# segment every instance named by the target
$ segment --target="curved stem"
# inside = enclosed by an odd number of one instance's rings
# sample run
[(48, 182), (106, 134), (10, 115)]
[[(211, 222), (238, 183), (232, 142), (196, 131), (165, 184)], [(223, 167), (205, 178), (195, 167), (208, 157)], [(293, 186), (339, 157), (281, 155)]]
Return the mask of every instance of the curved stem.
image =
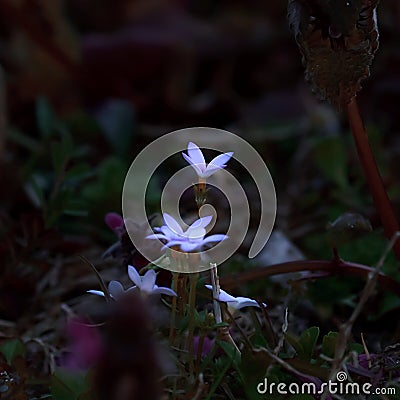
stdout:
[[(284, 263), (263, 267), (258, 267), (248, 271), (235, 275), (225, 277), (221, 277), (221, 286), (228, 290), (241, 284), (242, 282), (259, 279), (264, 277), (289, 273), (309, 271), (322, 271), (327, 272), (333, 275), (349, 275), (368, 279), (368, 275), (376, 269), (360, 264), (348, 262), (341, 260), (337, 261), (321, 260), (301, 260), (297, 261)], [(378, 283), (387, 289), (400, 296), (400, 284), (391, 278), (380, 272), (378, 278)], [(316, 276), (318, 279), (320, 276)]]
[[(396, 232), (399, 231), (399, 225), (387, 194), (372, 151), (368, 139), (359, 111), (356, 98), (353, 98), (347, 107), (349, 122), (363, 170), (368, 183), (371, 194), (387, 238), (391, 239)], [(393, 248), (397, 258), (400, 260), (400, 241), (397, 241)]]

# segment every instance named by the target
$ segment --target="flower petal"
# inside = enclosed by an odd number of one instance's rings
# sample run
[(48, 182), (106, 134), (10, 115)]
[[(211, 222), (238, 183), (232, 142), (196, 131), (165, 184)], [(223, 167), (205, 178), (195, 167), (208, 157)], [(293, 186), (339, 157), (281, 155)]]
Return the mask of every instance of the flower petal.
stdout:
[(188, 145), (187, 152), (193, 164), (194, 164), (198, 165), (200, 169), (204, 172), (206, 166), (205, 164), (205, 160), (202, 152), (198, 146), (192, 142), (189, 142)]
[(123, 287), (121, 283), (119, 281), (113, 280), (109, 282), (108, 288), (109, 292), (112, 297), (116, 298), (120, 296), (125, 292)]
[(181, 250), (184, 252), (190, 252), (196, 249), (201, 247), (201, 243), (202, 242), (198, 243), (182, 242), (180, 245)]
[(193, 228), (201, 227), (204, 228), (210, 224), (212, 220), (212, 216), (213, 215), (209, 216), (202, 217), (198, 219), (191, 224), (186, 232), (190, 229)]
[(202, 241), (206, 233), (206, 232), (205, 228), (201, 227), (197, 227), (193, 228), (189, 228), (185, 233), (186, 239), (189, 241), (193, 241), (197, 242)]
[(176, 298), (177, 294), (172, 289), (165, 287), (157, 287), (153, 289), (152, 293), (158, 293), (170, 296), (175, 296)]
[(142, 281), (140, 289), (145, 292), (147, 293), (151, 293), (153, 290), (155, 284), (156, 278), (156, 272), (152, 269), (151, 269), (147, 271), (142, 278)]
[(152, 234), (147, 236), (146, 235), (146, 239), (163, 239), (168, 240), (168, 238), (163, 234)]
[(228, 237), (227, 235), (221, 234), (215, 234), (204, 238), (202, 241), (202, 243), (203, 245), (207, 243), (214, 242), (220, 242), (227, 239)]
[(105, 296), (104, 292), (96, 290), (88, 290), (87, 293), (88, 293), (100, 296), (105, 297)]
[(235, 299), (237, 300), (235, 303), (235, 304), (229, 302), (229, 304), (232, 308), (236, 309), (240, 310), (239, 309), (250, 306), (255, 307), (259, 307), (258, 303), (255, 300), (243, 297), (239, 297)]
[(134, 266), (128, 265), (128, 274), (130, 279), (134, 284), (140, 288), (141, 288), (142, 282), (142, 280), (138, 272)]
[(182, 153), (183, 156), (188, 163), (194, 168), (197, 175), (201, 177), (204, 175), (205, 166), (203, 165), (194, 163), (191, 158), (184, 153)]
[(229, 152), (227, 153), (221, 154), (214, 158), (208, 165), (206, 169), (207, 171), (210, 167), (210, 169), (214, 169), (216, 168), (220, 169), (226, 167), (226, 163), (230, 160), (233, 154), (233, 152)]
[(167, 242), (162, 248), (162, 250), (165, 250), (167, 248), (178, 245), (181, 245), (182, 241), (183, 240), (171, 240)]
[(167, 226), (175, 235), (179, 235), (183, 233), (183, 231), (181, 227), (175, 219), (167, 213), (163, 213), (163, 218)]
[(170, 240), (174, 238), (181, 237), (182, 234), (178, 233), (178, 234), (173, 231), (166, 225), (165, 225), (161, 227), (161, 232), (165, 235), (168, 240)]
[[(229, 302), (229, 303), (233, 302), (237, 302), (237, 298), (231, 295), (224, 291), (225, 290), (220, 289), (220, 293), (218, 299), (216, 299), (222, 302)], [(208, 285), (209, 284), (205, 285), (205, 287), (210, 290), (213, 291), (213, 289), (212, 285)]]
[(220, 289), (220, 293), (218, 297), (218, 300), (222, 302), (236, 302), (237, 300), (237, 298), (231, 295), (224, 291), (225, 290)]

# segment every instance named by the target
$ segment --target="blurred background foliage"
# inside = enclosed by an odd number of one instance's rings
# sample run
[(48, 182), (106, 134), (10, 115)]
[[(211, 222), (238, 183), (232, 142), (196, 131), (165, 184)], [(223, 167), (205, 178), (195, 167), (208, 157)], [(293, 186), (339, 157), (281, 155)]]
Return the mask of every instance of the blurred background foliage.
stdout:
[[(122, 184), (131, 161), (144, 146), (162, 134), (184, 127), (207, 126), (228, 129), (249, 141), (262, 155), (270, 170), (277, 189), (278, 209), (276, 229), (305, 258), (331, 258), (331, 252), (325, 234), (327, 224), (346, 211), (361, 213), (371, 221), (375, 231), (340, 247), (339, 254), (347, 260), (373, 265), (382, 253), (385, 243), (357, 157), (346, 119), (328, 105), (317, 102), (304, 82), (300, 54), (287, 26), (285, 0), (260, 1), (118, 0), (0, 0), (0, 180), (2, 199), (0, 206), (0, 319), (4, 322), (0, 330), (27, 337), (44, 337), (56, 347), (64, 346), (66, 338), (57, 332), (71, 308), (78, 312), (81, 293), (97, 284), (94, 276), (77, 261), (76, 254), (88, 254), (99, 261), (107, 279), (119, 277), (122, 268), (100, 260), (100, 255), (115, 239), (104, 223), (104, 215), (110, 211), (120, 212)], [(364, 83), (359, 101), (373, 148), (396, 212), (400, 216), (400, 121), (397, 114), (400, 101), (400, 3), (396, 0), (384, 0), (379, 7), (380, 47), (373, 65), (371, 78)], [(351, 309), (362, 284), (359, 280), (328, 278), (294, 288), (303, 297), (291, 311), (297, 315), (297, 332), (318, 323), (325, 334)], [(379, 321), (382, 332), (378, 340), (371, 334), (371, 346), (377, 349), (400, 335), (394, 316), (400, 305), (396, 296), (379, 292), (361, 324), (363, 329), (371, 318)], [(280, 303), (287, 292), (286, 281), (286, 277), (250, 283), (240, 289), (245, 294), (267, 298), (271, 307)], [(149, 212), (157, 212), (161, 184), (171, 172), (164, 169), (151, 187)], [(246, 270), (250, 262), (239, 254), (221, 269), (223, 275)], [(394, 258), (390, 256), (383, 270), (398, 280)], [(243, 182), (252, 197), (250, 182)], [(267, 261), (273, 264), (282, 260), (278, 258)], [(257, 210), (257, 196), (253, 196), (254, 206)], [(262, 257), (255, 264), (264, 265)], [(65, 306), (60, 313), (59, 303)], [(17, 342), (14, 351), (21, 349)]]

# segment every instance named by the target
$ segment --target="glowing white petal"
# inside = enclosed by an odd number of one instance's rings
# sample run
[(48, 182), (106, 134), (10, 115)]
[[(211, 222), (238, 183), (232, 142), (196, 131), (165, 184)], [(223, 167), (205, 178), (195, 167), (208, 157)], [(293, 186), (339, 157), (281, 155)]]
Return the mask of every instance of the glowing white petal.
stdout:
[(129, 277), (134, 284), (140, 288), (142, 283), (141, 277), (140, 276), (136, 269), (133, 266), (129, 265), (128, 268), (128, 273)]

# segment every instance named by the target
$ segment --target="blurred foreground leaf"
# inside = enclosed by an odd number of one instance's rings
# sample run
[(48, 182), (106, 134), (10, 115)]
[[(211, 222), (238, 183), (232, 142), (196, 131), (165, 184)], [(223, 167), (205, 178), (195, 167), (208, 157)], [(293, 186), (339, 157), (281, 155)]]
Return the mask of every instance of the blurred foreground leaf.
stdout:
[(73, 372), (62, 369), (58, 369), (52, 377), (51, 384), (51, 393), (54, 399), (55, 400), (77, 400), (88, 390), (86, 379), (86, 373), (82, 372)]
[(11, 365), (15, 357), (23, 355), (25, 352), (25, 347), (21, 340), (18, 338), (13, 338), (7, 340), (0, 345), (0, 352), (5, 356), (7, 363)]

